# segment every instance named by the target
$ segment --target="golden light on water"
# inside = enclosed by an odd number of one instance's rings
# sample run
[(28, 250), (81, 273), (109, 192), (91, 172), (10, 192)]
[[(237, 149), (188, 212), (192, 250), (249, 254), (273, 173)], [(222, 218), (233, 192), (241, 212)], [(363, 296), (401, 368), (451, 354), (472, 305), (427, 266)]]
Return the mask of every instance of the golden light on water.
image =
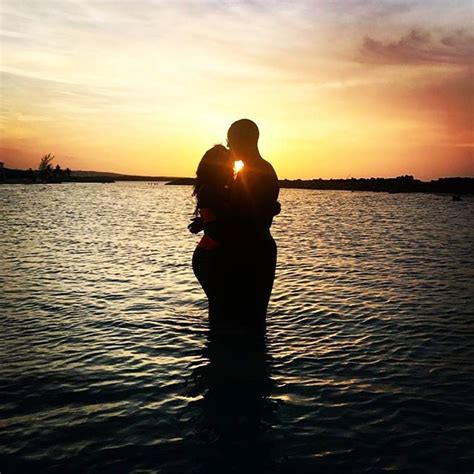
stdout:
[(244, 163), (240, 160), (234, 162), (234, 171), (236, 175), (243, 167), (244, 165)]

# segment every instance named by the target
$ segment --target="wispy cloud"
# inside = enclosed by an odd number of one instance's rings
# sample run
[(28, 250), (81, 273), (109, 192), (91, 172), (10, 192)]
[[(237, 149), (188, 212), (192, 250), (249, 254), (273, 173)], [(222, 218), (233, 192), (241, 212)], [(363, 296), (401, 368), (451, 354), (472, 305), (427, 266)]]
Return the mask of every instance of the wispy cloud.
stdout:
[(434, 34), (422, 29), (414, 29), (395, 41), (384, 42), (369, 36), (365, 37), (361, 46), (359, 59), (363, 61), (382, 64), (450, 64), (469, 65), (474, 61), (474, 36), (463, 30), (459, 30), (443, 34)]

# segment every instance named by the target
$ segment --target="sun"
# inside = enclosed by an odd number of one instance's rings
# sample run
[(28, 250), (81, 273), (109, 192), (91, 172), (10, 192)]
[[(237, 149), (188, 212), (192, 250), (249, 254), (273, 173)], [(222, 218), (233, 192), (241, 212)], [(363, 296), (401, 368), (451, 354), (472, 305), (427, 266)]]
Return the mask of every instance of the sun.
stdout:
[(234, 171), (236, 175), (244, 166), (244, 163), (240, 160), (234, 162)]

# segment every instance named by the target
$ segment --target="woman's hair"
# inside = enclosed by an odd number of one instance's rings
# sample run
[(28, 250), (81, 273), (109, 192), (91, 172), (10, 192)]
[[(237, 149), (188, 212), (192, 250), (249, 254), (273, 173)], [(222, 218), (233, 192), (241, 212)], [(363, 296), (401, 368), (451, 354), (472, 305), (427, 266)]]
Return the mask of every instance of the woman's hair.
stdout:
[(220, 199), (224, 194), (226, 186), (232, 181), (233, 175), (233, 163), (230, 157), (229, 151), (222, 145), (215, 145), (204, 154), (198, 166), (196, 173), (196, 180), (193, 195), (197, 197), (197, 208), (201, 207), (200, 204), (201, 193), (205, 190), (206, 196), (210, 199)]

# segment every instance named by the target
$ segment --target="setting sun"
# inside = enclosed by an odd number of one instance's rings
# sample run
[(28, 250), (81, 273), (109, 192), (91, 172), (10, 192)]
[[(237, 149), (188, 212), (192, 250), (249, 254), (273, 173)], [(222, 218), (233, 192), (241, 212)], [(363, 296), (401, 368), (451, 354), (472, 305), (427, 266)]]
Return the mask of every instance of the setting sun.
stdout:
[(234, 162), (234, 171), (236, 175), (242, 168), (243, 168), (244, 164), (241, 160)]

